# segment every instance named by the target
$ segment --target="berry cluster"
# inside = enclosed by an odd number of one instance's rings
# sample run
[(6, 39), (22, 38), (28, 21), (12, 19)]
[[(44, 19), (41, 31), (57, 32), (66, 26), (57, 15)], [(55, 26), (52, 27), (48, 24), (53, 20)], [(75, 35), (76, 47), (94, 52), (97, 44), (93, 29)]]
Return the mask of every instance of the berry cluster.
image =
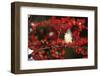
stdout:
[[(28, 22), (29, 22), (28, 26), (29, 30), (28, 35), (28, 48), (32, 50), (32, 52), (33, 53), (29, 54), (29, 58), (36, 60), (43, 60), (60, 59), (64, 59), (68, 58), (67, 51), (73, 51), (73, 52), (77, 59), (78, 58), (87, 58), (87, 48), (88, 44), (87, 33), (88, 29), (87, 24), (87, 20), (86, 18), (72, 17), (59, 17), (59, 18), (56, 16), (50, 16), (49, 18), (38, 22), (34, 21), (30, 21), (30, 18)], [(73, 50), (69, 50), (70, 47)], [(70, 33), (67, 32), (70, 30)], [(67, 37), (68, 38), (70, 39), (68, 41)], [(71, 37), (68, 37), (69, 35)], [(65, 36), (66, 34), (66, 38)]]

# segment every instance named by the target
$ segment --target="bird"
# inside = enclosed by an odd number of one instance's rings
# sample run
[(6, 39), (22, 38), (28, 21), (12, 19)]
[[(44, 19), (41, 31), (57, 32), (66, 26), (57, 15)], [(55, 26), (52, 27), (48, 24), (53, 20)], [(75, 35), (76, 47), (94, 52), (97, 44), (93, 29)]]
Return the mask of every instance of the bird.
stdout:
[(72, 43), (72, 33), (70, 29), (69, 29), (65, 32), (64, 39), (66, 43)]

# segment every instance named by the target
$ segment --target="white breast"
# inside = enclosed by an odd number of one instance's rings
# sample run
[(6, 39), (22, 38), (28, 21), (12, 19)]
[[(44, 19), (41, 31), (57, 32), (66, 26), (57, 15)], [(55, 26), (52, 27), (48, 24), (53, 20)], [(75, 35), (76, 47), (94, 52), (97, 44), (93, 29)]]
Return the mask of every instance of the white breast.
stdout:
[(72, 43), (72, 34), (70, 29), (68, 29), (64, 36), (64, 39), (66, 43)]

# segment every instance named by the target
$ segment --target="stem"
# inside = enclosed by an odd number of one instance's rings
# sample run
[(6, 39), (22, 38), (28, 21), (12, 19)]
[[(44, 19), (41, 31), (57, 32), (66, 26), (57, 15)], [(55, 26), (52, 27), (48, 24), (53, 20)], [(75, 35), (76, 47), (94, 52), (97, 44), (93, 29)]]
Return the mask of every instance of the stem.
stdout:
[[(37, 51), (48, 49), (53, 48), (59, 48), (63, 46), (52, 46), (50, 47), (46, 47), (38, 49), (34, 49)], [(76, 48), (80, 46), (75, 46), (73, 47), (69, 47), (72, 48)], [(68, 46), (64, 46), (63, 48), (68, 48)]]

